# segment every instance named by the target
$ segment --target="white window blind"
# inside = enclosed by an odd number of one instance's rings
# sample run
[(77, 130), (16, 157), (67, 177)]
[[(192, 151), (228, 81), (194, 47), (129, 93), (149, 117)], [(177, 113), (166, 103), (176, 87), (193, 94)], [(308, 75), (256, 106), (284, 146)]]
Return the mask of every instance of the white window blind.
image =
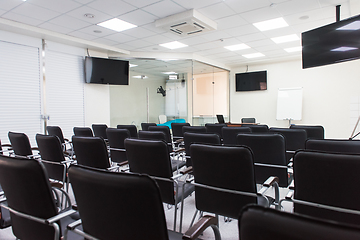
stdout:
[(35, 135), (37, 133), (42, 132), (41, 112), (40, 73), (39, 48), (6, 42), (0, 41), (0, 114), (0, 138), (3, 143), (9, 143), (8, 136), (8, 131), (23, 132), (27, 134), (30, 140), (32, 145), (36, 146)]
[(50, 118), (47, 125), (58, 126), (62, 129), (65, 138), (70, 138), (73, 134), (73, 126), (84, 126), (84, 57), (82, 56), (65, 53), (50, 50), (46, 52), (45, 60), (46, 92), (46, 113)]

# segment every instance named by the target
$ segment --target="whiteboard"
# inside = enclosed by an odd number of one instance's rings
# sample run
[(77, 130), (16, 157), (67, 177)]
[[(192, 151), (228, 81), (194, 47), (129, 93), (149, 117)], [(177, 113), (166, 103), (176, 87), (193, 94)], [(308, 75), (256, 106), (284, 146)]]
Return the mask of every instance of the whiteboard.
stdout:
[(303, 89), (304, 88), (301, 87), (297, 88), (279, 88), (278, 90), (277, 107), (277, 112), (276, 119), (279, 120), (301, 120), (302, 116), (302, 95)]

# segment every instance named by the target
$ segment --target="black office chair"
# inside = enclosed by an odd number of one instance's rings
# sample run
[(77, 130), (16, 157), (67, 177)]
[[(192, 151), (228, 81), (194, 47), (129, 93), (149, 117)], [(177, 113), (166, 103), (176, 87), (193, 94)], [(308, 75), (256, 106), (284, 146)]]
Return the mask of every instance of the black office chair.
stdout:
[(269, 127), (267, 125), (263, 124), (253, 125), (250, 124), (245, 126), (251, 128), (251, 131), (255, 133), (262, 133), (266, 132), (265, 133), (269, 131)]
[[(158, 140), (127, 139), (126, 139), (125, 144), (129, 165), (131, 172), (144, 174), (148, 174), (156, 180), (160, 188), (163, 203), (174, 205), (174, 231), (176, 230), (177, 212), (177, 205), (194, 191), (194, 187), (190, 185), (185, 185), (183, 181), (179, 181), (180, 174), (173, 178), (173, 172), (171, 168), (170, 157), (167, 145), (164, 141)], [(180, 224), (182, 220), (182, 215), (180, 215)], [(183, 204), (181, 204), (181, 208), (183, 208)], [(181, 223), (180, 225), (180, 232), (181, 230)]]
[(110, 153), (111, 161), (123, 165), (127, 164), (127, 159), (125, 147), (124, 142), (126, 138), (130, 138), (130, 131), (127, 129), (107, 128), (106, 131), (107, 136), (110, 149)]
[[(264, 187), (258, 192), (256, 187), (253, 156), (251, 151), (248, 147), (234, 146), (224, 146), (197, 144), (192, 144), (190, 148), (192, 161), (193, 173), (195, 181), (195, 196), (196, 212), (193, 219), (194, 220), (198, 211), (214, 213), (214, 214), (237, 219), (242, 208), (248, 204), (259, 204), (269, 207), (271, 202), (269, 198), (265, 196), (266, 191), (272, 186), (277, 187), (277, 177), (270, 177)], [(276, 201), (278, 204), (279, 196), (277, 191)]]
[(329, 152), (347, 153), (351, 153), (360, 154), (360, 140), (356, 140), (334, 139), (308, 139), (305, 144), (305, 149), (308, 150), (313, 150)]
[[(174, 156), (173, 151), (172, 145), (168, 145), (170, 144), (166, 142), (166, 137), (164, 132), (160, 131), (144, 131), (140, 130), (139, 133), (139, 139), (148, 140), (159, 140), (163, 141), (167, 144), (168, 148), (169, 154)], [(178, 170), (182, 167), (185, 166), (186, 162), (182, 160), (178, 159), (181, 157), (177, 156), (176, 158), (172, 157), (170, 159), (171, 163), (171, 167), (173, 172)]]
[(291, 125), (290, 128), (293, 129), (304, 129), (307, 133), (307, 138), (310, 139), (324, 139), (324, 127), (319, 125), (312, 125), (314, 126), (308, 125)]
[(28, 137), (25, 133), (21, 133), (13, 132), (9, 131), (11, 132), (8, 132), (8, 136), (11, 146), (12, 149), (15, 156), (26, 158), (35, 158), (39, 157), (38, 152), (38, 148), (34, 147), (31, 147), (30, 142)]
[(93, 132), (95, 137), (101, 137), (105, 139), (106, 141), (108, 138), (106, 133), (106, 129), (109, 127), (105, 124), (92, 124), (92, 126)]
[[(124, 173), (114, 173), (102, 171), (74, 165), (70, 167), (69, 174), (81, 219), (82, 220), (68, 226), (68, 230), (75, 232), (86, 238), (94, 237), (97, 239), (127, 239), (131, 240), (150, 239), (168, 240), (192, 239), (196, 238), (206, 227), (211, 226), (217, 234), (215, 239), (220, 239), (220, 235), (216, 226), (216, 220), (214, 217), (206, 216), (204, 223), (196, 226), (196, 232), (192, 229), (186, 234), (189, 236), (194, 236), (194, 238), (182, 238), (182, 234), (167, 230), (167, 226), (160, 192), (157, 183), (147, 175)], [(75, 227), (82, 223), (83, 232)], [(87, 187), (91, 184), (91, 188)]]
[(271, 176), (277, 176), (279, 179), (279, 187), (286, 187), (291, 183), (291, 179), (288, 175), (288, 170), (286, 156), (285, 139), (283, 135), (279, 134), (257, 133), (251, 133), (249, 134), (243, 133), (237, 135), (237, 144), (247, 146), (251, 149), (254, 155), (256, 183), (262, 183)]
[(241, 123), (256, 123), (256, 119), (254, 118), (242, 118), (241, 121)]
[(46, 128), (49, 135), (56, 136), (58, 137), (62, 145), (64, 153), (71, 156), (73, 155), (73, 151), (71, 143), (69, 140), (70, 139), (64, 138), (64, 136), (62, 130), (59, 126), (47, 126)]
[(141, 127), (143, 131), (144, 130), (147, 131), (149, 126), (157, 126), (157, 124), (155, 123), (141, 123)]
[(164, 133), (165, 135), (165, 140), (167, 143), (170, 149), (170, 153), (173, 149), (172, 144), (172, 138), (169, 127), (167, 126), (149, 126), (148, 129), (148, 131), (160, 131)]
[(184, 135), (184, 140), (185, 150), (186, 156), (185, 154), (186, 160), (186, 166), (188, 167), (192, 166), (191, 156), (190, 149), (191, 144), (196, 143), (215, 144), (219, 145), (221, 144), (219, 135), (215, 133), (201, 133), (185, 132)]
[(174, 139), (175, 140), (182, 139), (183, 137), (182, 127), (185, 126), (190, 126), (190, 123), (171, 123), (172, 134)]
[(134, 125), (117, 125), (117, 129), (125, 129), (129, 130), (130, 134), (131, 137), (134, 138), (138, 138), (138, 131), (136, 126)]
[(94, 136), (92, 131), (91, 128), (87, 127), (74, 127), (73, 130), (75, 136), (88, 137), (92, 137)]
[(107, 147), (104, 139), (100, 137), (85, 137), (73, 136), (72, 139), (74, 149), (76, 157), (77, 164), (83, 165), (95, 168), (106, 169), (111, 170), (116, 168), (112, 168), (109, 158)]
[(358, 187), (358, 180), (360, 165), (360, 154), (352, 154), (330, 153), (311, 151), (306, 151), (302, 150), (296, 152), (293, 159), (294, 163), (293, 167), (294, 171), (294, 190), (287, 196), (286, 200), (291, 200), (294, 204), (294, 212), (307, 215), (318, 218), (359, 226), (360, 220), (360, 196), (356, 190)]
[[(34, 159), (27, 159), (14, 157), (0, 156), (0, 183), (5, 193), (8, 205), (8, 207), (4, 206), (10, 210), (11, 216), (12, 230), (17, 239), (28, 240), (40, 239), (59, 240), (66, 225), (74, 220), (68, 217), (76, 212), (71, 209), (70, 199), (67, 197), (66, 205), (61, 206), (57, 204), (60, 198), (55, 198), (57, 191), (51, 188), (48, 180), (49, 178), (44, 166), (41, 162)], [(80, 239), (73, 236), (69, 239)], [(63, 196), (67, 196), (63, 191)], [(62, 219), (60, 214), (64, 214)]]
[(240, 133), (251, 133), (251, 128), (247, 127), (224, 127), (222, 128), (223, 144), (226, 145), (235, 145), (237, 144), (236, 135)]
[(182, 130), (183, 135), (185, 132), (200, 133), (206, 133), (206, 127), (204, 126), (184, 126), (183, 125)]
[(243, 209), (238, 221), (239, 231), (239, 239), (244, 240), (274, 240), (272, 239), (281, 240), (287, 240), (291, 239), (304, 240), (336, 240), (340, 239), (355, 240), (360, 240), (360, 228), (321, 219), (312, 218), (304, 215), (289, 213), (259, 206), (249, 205)]
[(57, 136), (48, 135), (36, 134), (36, 139), (41, 158), (41, 162), (42, 161), (47, 171), (49, 178), (53, 180), (53, 184), (59, 184), (59, 188), (64, 187), (65, 190), (68, 191), (68, 184), (69, 184), (67, 176), (67, 170), (69, 165), (73, 160), (65, 158), (60, 140)]
[(228, 126), (225, 124), (218, 124), (220, 123), (216, 124), (207, 123), (205, 124), (206, 132), (209, 133), (217, 133), (219, 136), (221, 140), (223, 138), (222, 133), (222, 128)]
[(305, 143), (307, 138), (307, 134), (305, 130), (303, 129), (299, 129), (279, 128), (271, 128), (270, 127), (269, 132), (282, 134), (285, 138), (286, 152), (286, 156), (288, 163), (293, 156), (295, 152), (296, 151), (300, 149), (305, 149)]

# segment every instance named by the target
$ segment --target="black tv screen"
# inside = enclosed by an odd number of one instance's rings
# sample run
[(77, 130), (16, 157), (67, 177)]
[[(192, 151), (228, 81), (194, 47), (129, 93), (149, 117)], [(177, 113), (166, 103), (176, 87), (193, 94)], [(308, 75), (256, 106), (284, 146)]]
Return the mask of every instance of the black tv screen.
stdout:
[(348, 61), (360, 58), (360, 15), (353, 17), (327, 25), (302, 33), (302, 60), (303, 68), (308, 68)]
[(266, 90), (267, 88), (267, 71), (259, 71), (257, 72), (236, 73), (235, 75), (236, 85), (236, 91), (247, 91)]
[(89, 57), (85, 57), (85, 73), (86, 83), (106, 84), (119, 85), (128, 85), (129, 79), (128, 81), (129, 75), (129, 62), (127, 61), (110, 59), (102, 58)]

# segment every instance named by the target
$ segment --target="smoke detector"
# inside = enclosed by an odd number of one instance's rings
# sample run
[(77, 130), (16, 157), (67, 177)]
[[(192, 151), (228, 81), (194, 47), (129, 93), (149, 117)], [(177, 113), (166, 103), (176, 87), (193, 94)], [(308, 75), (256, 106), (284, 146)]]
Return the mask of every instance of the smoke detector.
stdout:
[(196, 35), (200, 33), (215, 30), (217, 29), (217, 23), (201, 14), (193, 9), (187, 11), (169, 16), (155, 21), (155, 26), (165, 29), (177, 35), (184, 36)]

